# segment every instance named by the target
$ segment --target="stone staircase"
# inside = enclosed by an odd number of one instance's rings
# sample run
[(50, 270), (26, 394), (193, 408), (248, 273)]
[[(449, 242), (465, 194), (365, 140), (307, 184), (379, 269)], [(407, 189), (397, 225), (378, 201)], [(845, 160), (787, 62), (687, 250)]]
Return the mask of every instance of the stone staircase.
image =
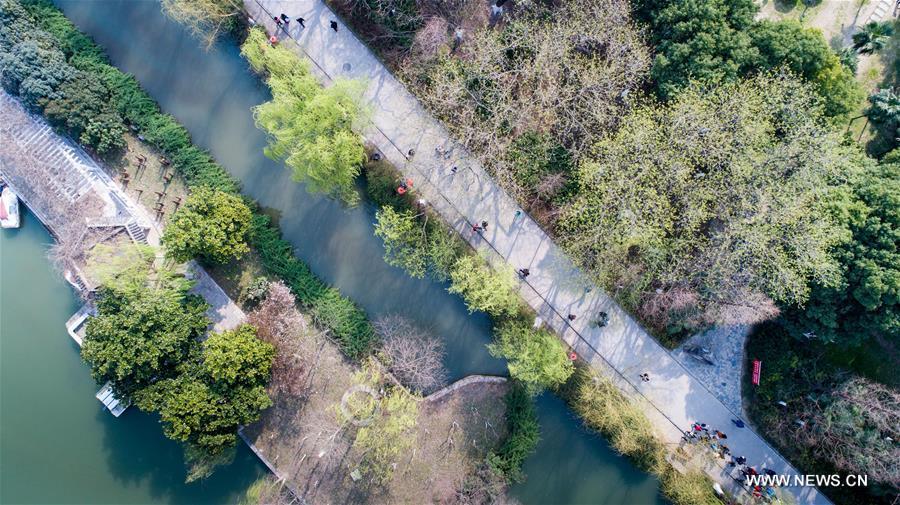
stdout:
[(130, 220), (125, 226), (126, 230), (133, 241), (137, 243), (144, 244), (148, 244), (147, 236), (145, 231), (143, 227), (139, 226), (134, 220)]

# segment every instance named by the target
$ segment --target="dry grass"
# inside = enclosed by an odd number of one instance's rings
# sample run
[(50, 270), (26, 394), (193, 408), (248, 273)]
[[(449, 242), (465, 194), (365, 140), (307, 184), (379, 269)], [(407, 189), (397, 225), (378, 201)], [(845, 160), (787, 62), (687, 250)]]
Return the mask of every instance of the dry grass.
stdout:
[[(186, 185), (173, 166), (164, 166), (161, 162), (162, 153), (146, 143), (141, 141), (134, 134), (125, 134), (126, 146), (124, 154), (114, 163), (108, 164), (107, 169), (112, 171), (111, 176), (124, 187), (125, 191), (132, 199), (145, 207), (149, 215), (154, 216), (164, 225), (168, 222), (181, 202), (185, 200), (188, 194)], [(146, 160), (144, 168), (139, 169), (138, 156), (143, 156)], [(161, 213), (156, 213), (157, 203), (162, 203)], [(168, 183), (164, 179), (167, 173), (172, 176)], [(165, 194), (161, 198), (156, 192)]]
[[(204, 266), (210, 275), (229, 296), (233, 300), (246, 311), (246, 301), (244, 296), (246, 288), (257, 278), (265, 275), (265, 270), (255, 249), (251, 248), (250, 252), (238, 260), (233, 260), (225, 264)], [(278, 279), (268, 279), (273, 281)]]

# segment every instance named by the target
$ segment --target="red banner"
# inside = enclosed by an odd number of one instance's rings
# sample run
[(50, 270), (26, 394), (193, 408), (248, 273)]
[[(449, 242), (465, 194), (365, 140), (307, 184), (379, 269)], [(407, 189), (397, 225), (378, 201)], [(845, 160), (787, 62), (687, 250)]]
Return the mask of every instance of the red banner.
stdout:
[(761, 364), (761, 360), (753, 360), (752, 382), (755, 386), (760, 384)]

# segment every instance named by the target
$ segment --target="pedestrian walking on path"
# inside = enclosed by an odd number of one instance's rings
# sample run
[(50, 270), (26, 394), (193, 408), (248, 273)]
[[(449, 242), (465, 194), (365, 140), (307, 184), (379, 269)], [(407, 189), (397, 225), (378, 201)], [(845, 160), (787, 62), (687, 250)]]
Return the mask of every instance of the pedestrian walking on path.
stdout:
[(305, 28), (305, 20), (303, 17), (300, 17), (296, 18), (297, 23), (302, 27), (300, 28)]
[(573, 321), (576, 320), (577, 316), (573, 314), (569, 313), (567, 316), (567, 318), (569, 321)]
[(451, 169), (451, 173), (456, 175), (458, 168), (457, 166), (453, 166)]
[(334, 20), (333, 19), (330, 23), (330, 26), (332, 30), (337, 33), (338, 31), (338, 23)]
[(742, 428), (745, 426), (744, 422), (740, 419), (732, 419), (731, 422), (738, 428)]
[(650, 380), (650, 378), (649, 373), (647, 373), (645, 372), (640, 375), (642, 382), (649, 382)]
[(528, 277), (529, 274), (530, 276), (530, 272), (528, 268), (521, 268), (523, 269), (519, 269), (519, 273), (523, 279)]
[(486, 221), (482, 221), (481, 224), (482, 229), (486, 231), (488, 227), (488, 222)]
[(472, 230), (477, 233), (482, 231), (482, 227), (480, 225), (476, 224), (475, 223), (472, 227)]
[(278, 28), (281, 28), (283, 26), (283, 22), (279, 17), (275, 16), (273, 16), (273, 19), (276, 24)]
[(282, 13), (280, 15), (281, 20), (283, 21), (285, 25), (288, 25), (290, 21), (290, 19), (286, 14)]
[(607, 325), (609, 320), (608, 314), (602, 311), (598, 313), (598, 316), (594, 323), (597, 327), (603, 327)]
[(514, 216), (514, 220), (520, 217), (522, 213), (522, 210), (519, 209), (515, 211)]

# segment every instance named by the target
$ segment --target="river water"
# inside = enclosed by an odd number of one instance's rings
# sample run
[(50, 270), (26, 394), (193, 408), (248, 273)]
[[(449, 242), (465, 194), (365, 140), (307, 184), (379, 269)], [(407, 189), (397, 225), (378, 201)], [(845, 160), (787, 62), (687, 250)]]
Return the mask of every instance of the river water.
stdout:
[[(366, 204), (349, 210), (334, 202), (306, 192), (302, 186), (291, 181), (286, 169), (262, 156), (265, 137), (253, 124), (251, 108), (269, 99), (268, 89), (249, 71), (235, 44), (225, 41), (207, 52), (178, 25), (162, 16), (157, 1), (56, 0), (68, 17), (106, 49), (116, 66), (133, 74), (165, 110), (187, 127), (197, 144), (208, 149), (261, 205), (278, 210), (284, 235), (318, 275), (360, 304), (372, 316), (401, 312), (445, 339), (447, 347), (446, 365), (453, 379), (473, 373), (503, 374), (506, 365), (488, 354), (484, 346), (490, 339), (490, 321), (482, 314), (469, 315), (460, 299), (447, 293), (443, 284), (409, 278), (403, 271), (384, 264), (382, 243), (371, 233), (375, 209)], [(179, 449), (164, 439), (153, 419), (133, 409), (117, 420), (99, 411), (86, 366), (80, 363), (74, 343), (66, 335), (63, 324), (76, 305), (67, 287), (49, 271), (42, 252), (50, 238), (32, 222), (19, 232), (4, 233), (2, 254), (3, 378), (3, 429), (2, 502), (230, 502), (262, 471), (242, 447), (236, 462), (200, 485), (184, 486)], [(524, 503), (660, 504), (657, 481), (611, 451), (604, 440), (580, 428), (579, 422), (558, 398), (546, 394), (537, 400), (543, 436), (537, 451), (526, 463), (527, 481), (512, 488), (512, 495)], [(28, 400), (45, 410), (48, 427), (30, 421)], [(60, 441), (79, 450), (60, 454)], [(13, 461), (19, 463), (12, 480), (6, 470)], [(19, 278), (26, 270), (40, 271), (40, 283), (33, 274)], [(15, 421), (22, 426), (23, 433), (9, 433)], [(21, 308), (40, 306), (41, 314), (32, 314)], [(36, 377), (29, 371), (53, 369)], [(28, 365), (20, 352), (37, 360)], [(32, 381), (38, 381), (43, 390), (33, 391)], [(7, 452), (6, 442), (21, 450)], [(25, 295), (12, 285), (26, 285)], [(88, 478), (80, 475), (89, 468), (93, 472)], [(13, 369), (7, 377), (7, 359)], [(40, 325), (28, 320), (37, 317)]]
[(27, 503), (234, 503), (252, 482), (267, 471), (245, 445), (240, 445), (234, 463), (221, 469), (208, 480), (197, 485), (185, 485), (181, 447), (164, 437), (156, 418), (132, 408), (117, 419), (107, 413), (93, 396), (98, 389), (80, 358), (77, 345), (68, 335), (63, 324), (80, 305), (70, 286), (52, 270), (45, 254), (53, 239), (32, 214), (23, 211), (23, 227), (17, 230), (0, 230), (0, 504)]

